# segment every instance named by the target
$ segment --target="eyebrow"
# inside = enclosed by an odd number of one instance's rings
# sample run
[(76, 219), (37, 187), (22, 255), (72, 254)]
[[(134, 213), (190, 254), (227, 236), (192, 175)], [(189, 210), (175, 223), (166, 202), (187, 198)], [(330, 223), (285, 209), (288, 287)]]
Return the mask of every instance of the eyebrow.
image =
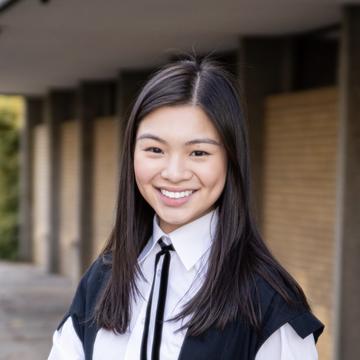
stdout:
[[(185, 142), (185, 145), (192, 145), (197, 144), (204, 143), (220, 146), (222, 145), (218, 142), (212, 139), (208, 138), (197, 138), (199, 139), (195, 139)], [(148, 133), (146, 133), (141, 135), (135, 140), (150, 139), (152, 139), (167, 145), (167, 141), (155, 135)]]

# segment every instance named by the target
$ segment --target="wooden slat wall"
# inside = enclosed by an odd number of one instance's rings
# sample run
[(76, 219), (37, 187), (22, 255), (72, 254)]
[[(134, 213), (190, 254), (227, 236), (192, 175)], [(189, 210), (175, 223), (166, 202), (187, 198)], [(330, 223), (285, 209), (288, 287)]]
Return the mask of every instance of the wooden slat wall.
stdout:
[(94, 168), (93, 219), (93, 230), (94, 238), (93, 257), (95, 258), (103, 247), (108, 238), (113, 225), (115, 205), (116, 201), (118, 177), (118, 156), (117, 131), (115, 118), (97, 118), (94, 125)]
[(49, 211), (48, 207), (49, 187), (49, 181), (48, 132), (46, 125), (42, 124), (35, 126), (33, 134), (34, 152), (33, 157), (34, 161), (33, 168), (33, 212), (32, 216), (33, 224), (33, 259), (36, 264), (44, 268), (46, 267), (47, 261), (48, 237), (49, 230), (48, 227), (49, 221), (48, 217)]
[(333, 300), (334, 284), (333, 280), (335, 228), (335, 190), (338, 114), (338, 98), (337, 89), (327, 88), (302, 92), (268, 97), (266, 103), (265, 136), (264, 210), (264, 237), (277, 258), (299, 282), (305, 291), (315, 314), (326, 324), (326, 330), (318, 342), (319, 358), (323, 360), (332, 360), (333, 326)]
[(60, 170), (61, 178), (60, 182), (61, 186), (60, 197), (60, 224), (59, 229), (60, 271), (63, 274), (76, 279), (78, 275), (79, 264), (78, 253), (78, 210), (79, 194), (78, 190), (79, 166), (78, 122), (73, 121), (69, 121), (61, 124), (61, 159)]

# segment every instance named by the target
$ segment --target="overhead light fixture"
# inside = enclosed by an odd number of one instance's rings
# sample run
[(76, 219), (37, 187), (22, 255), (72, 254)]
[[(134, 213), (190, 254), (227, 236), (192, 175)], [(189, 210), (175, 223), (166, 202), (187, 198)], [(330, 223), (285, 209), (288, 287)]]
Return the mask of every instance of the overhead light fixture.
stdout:
[(0, 12), (5, 10), (16, 3), (19, 0), (0, 0)]
[(9, 2), (11, 1), (8, 0), (0, 0), (0, 7)]
[[(1, 12), (7, 9), (13, 5), (20, 0), (0, 0), (0, 12)], [(40, 0), (41, 3), (46, 4), (50, 2), (50, 0)]]

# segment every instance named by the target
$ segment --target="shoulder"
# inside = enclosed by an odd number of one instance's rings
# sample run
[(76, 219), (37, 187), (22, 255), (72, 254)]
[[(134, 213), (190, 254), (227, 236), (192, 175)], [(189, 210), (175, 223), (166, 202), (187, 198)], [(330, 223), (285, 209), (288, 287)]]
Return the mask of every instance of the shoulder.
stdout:
[(100, 255), (92, 264), (85, 273), (80, 282), (80, 284), (83, 283), (83, 287), (84, 285), (89, 292), (93, 287), (98, 288), (101, 283), (105, 281), (110, 273), (111, 269), (111, 263), (112, 257), (111, 253), (109, 253), (104, 255)]
[(111, 255), (102, 255), (97, 258), (86, 271), (82, 277), (78, 285), (70, 306), (67, 312), (57, 328), (59, 330), (64, 324), (68, 317), (72, 318), (75, 329), (80, 339), (83, 339), (83, 325), (88, 322), (92, 315), (98, 298), (108, 279), (111, 269)]
[(111, 254), (106, 255), (102, 255), (97, 258), (86, 271), (82, 277), (80, 281), (75, 294), (74, 301), (83, 301), (85, 297), (88, 303), (95, 296), (103, 286), (106, 281), (111, 270)]
[(314, 314), (303, 305), (298, 302), (294, 294), (289, 289), (285, 289), (295, 302), (293, 304), (289, 304), (282, 296), (279, 292), (274, 289), (268, 281), (259, 275), (256, 275), (256, 281), (257, 289), (261, 312), (262, 324), (259, 339), (258, 348), (277, 330), (288, 322), (296, 332), (303, 339), (312, 333), (316, 342), (323, 331), (324, 325), (316, 318)]

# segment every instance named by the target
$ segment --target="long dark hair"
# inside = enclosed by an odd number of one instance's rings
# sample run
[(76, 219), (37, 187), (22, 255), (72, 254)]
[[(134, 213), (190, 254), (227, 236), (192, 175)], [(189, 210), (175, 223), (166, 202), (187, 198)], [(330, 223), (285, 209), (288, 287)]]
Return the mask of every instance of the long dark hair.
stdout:
[(159, 107), (189, 104), (199, 106), (207, 115), (219, 133), (227, 153), (228, 163), (226, 181), (223, 192), (217, 202), (219, 213), (219, 221), (210, 252), (208, 268), (205, 281), (197, 293), (173, 319), (180, 320), (190, 315), (191, 319), (183, 327), (188, 327), (188, 334), (195, 336), (201, 334), (212, 326), (222, 328), (229, 322), (241, 316), (256, 330), (260, 329), (262, 317), (257, 291), (257, 276), (263, 277), (290, 305), (299, 305), (309, 310), (309, 306), (302, 290), (296, 282), (274, 258), (261, 238), (251, 210), (248, 138), (246, 127), (246, 122), (237, 84), (233, 76), (215, 61), (205, 57), (190, 56), (161, 68), (149, 79), (138, 96), (128, 120), (124, 138), (115, 227), (101, 256), (111, 253), (111, 274), (96, 308), (95, 315), (98, 326), (121, 333), (127, 330), (131, 317), (131, 300), (138, 292), (135, 279), (142, 276), (137, 259), (152, 233), (152, 222), (154, 211), (139, 193), (134, 176), (134, 157), (135, 137), (139, 124), (144, 117)]

